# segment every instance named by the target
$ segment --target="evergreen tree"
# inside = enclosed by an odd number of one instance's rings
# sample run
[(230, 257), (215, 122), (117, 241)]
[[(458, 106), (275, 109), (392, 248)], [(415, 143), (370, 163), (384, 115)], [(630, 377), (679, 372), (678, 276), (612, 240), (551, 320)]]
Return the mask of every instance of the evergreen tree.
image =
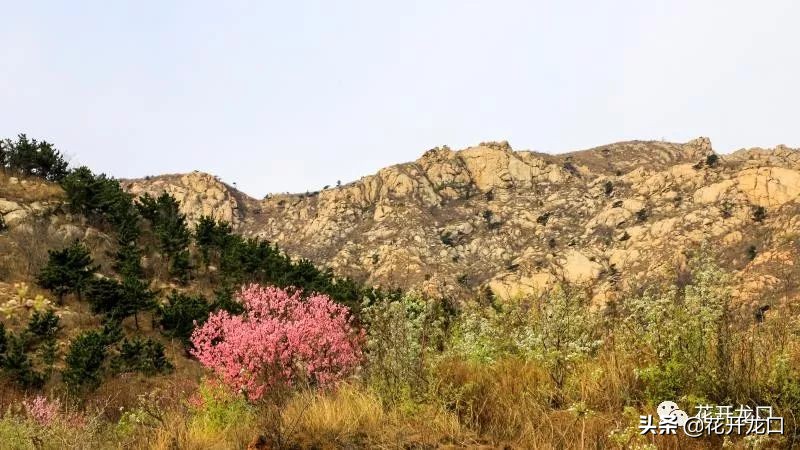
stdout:
[(73, 170), (61, 181), (61, 185), (65, 191), (72, 212), (80, 213), (94, 220), (98, 220), (115, 225), (129, 218), (133, 205), (132, 197), (123, 190), (118, 181), (103, 174), (96, 175), (88, 168), (83, 166)]
[(215, 242), (216, 222), (210, 216), (201, 216), (195, 228), (195, 241), (200, 251), (203, 263), (207, 267), (210, 263), (210, 255)]
[(19, 134), (16, 142), (6, 139), (0, 146), (0, 165), (9, 172), (25, 176), (37, 176), (49, 181), (60, 181), (66, 176), (68, 164), (61, 153), (53, 147), (53, 145), (45, 141), (38, 141), (34, 139), (28, 139), (25, 134)]
[(160, 317), (160, 324), (165, 333), (169, 336), (180, 338), (184, 343), (188, 343), (191, 334), (195, 327), (203, 323), (207, 320), (210, 311), (210, 307), (204, 298), (200, 296), (191, 296), (173, 291), (169, 298), (168, 302), (160, 307), (158, 313)]
[(140, 278), (144, 275), (141, 265), (141, 250), (138, 245), (138, 240), (141, 234), (140, 217), (136, 208), (130, 195), (125, 194), (117, 202), (111, 218), (117, 233), (117, 249), (114, 255), (114, 269), (124, 277), (133, 277)]
[(124, 339), (119, 348), (119, 355), (112, 362), (112, 367), (116, 373), (132, 372), (137, 371), (149, 375), (168, 372), (173, 369), (173, 365), (166, 358), (164, 345), (149, 338), (145, 339), (136, 337), (131, 340)]
[(40, 388), (44, 383), (44, 375), (35, 370), (32, 362), (26, 352), (27, 343), (24, 337), (8, 334), (5, 355), (2, 359), (2, 368), (6, 377), (16, 383), (21, 387), (26, 389), (33, 388)]
[(71, 390), (76, 391), (82, 388), (93, 388), (100, 384), (102, 374), (103, 364), (107, 354), (108, 340), (101, 331), (86, 331), (75, 338), (70, 345), (65, 360), (66, 366), (62, 373), (63, 380)]
[(5, 172), (7, 169), (7, 163), (9, 150), (8, 145), (8, 139), (4, 140), (0, 140), (0, 170)]
[(155, 305), (155, 293), (149, 289), (147, 283), (138, 278), (130, 277), (123, 278), (122, 286), (124, 291), (123, 302), (119, 309), (119, 314), (128, 316), (133, 315), (137, 330), (139, 329), (138, 314), (140, 312), (152, 309)]
[(99, 278), (90, 281), (85, 290), (85, 296), (91, 306), (93, 312), (97, 314), (103, 314), (109, 317), (114, 318), (120, 316), (116, 312), (119, 305), (123, 303), (124, 293), (122, 285), (118, 281), (107, 278)]
[(54, 339), (60, 328), (60, 319), (52, 310), (48, 310), (45, 312), (35, 311), (29, 320), (26, 331), (31, 336), (36, 337), (34, 339), (46, 341)]
[(147, 194), (141, 197), (136, 204), (137, 208), (142, 216), (151, 222), (155, 233), (159, 241), (161, 251), (170, 259), (170, 274), (183, 284), (188, 281), (190, 265), (188, 250), (190, 235), (186, 222), (185, 215), (180, 212), (178, 200), (165, 192), (155, 200)]
[(117, 250), (112, 255), (114, 259), (113, 268), (123, 276), (142, 277), (141, 262), (141, 250), (138, 246), (138, 240), (141, 234), (140, 220), (139, 212), (134, 203), (132, 196), (124, 191), (117, 180), (107, 177), (103, 174), (95, 175), (85, 166), (74, 170), (61, 182), (70, 203), (70, 208), (73, 212), (82, 214), (95, 221), (112, 225), (117, 233)]
[(147, 192), (139, 197), (135, 204), (141, 216), (147, 220), (152, 224), (155, 225), (159, 217), (159, 208), (156, 199)]
[(77, 240), (71, 245), (61, 250), (50, 250), (48, 262), (38, 275), (38, 282), (41, 287), (51, 290), (58, 296), (59, 303), (63, 303), (63, 296), (68, 293), (75, 292), (80, 299), (83, 287), (99, 267), (94, 265), (88, 248)]
[(205, 265), (211, 264), (213, 260), (218, 260), (222, 252), (228, 245), (232, 243), (233, 236), (231, 227), (228, 223), (223, 221), (217, 222), (212, 218), (207, 216), (201, 216), (195, 228), (195, 241), (201, 253), (202, 260)]
[(93, 279), (86, 289), (86, 296), (95, 313), (103, 314), (108, 318), (115, 321), (121, 321), (128, 317), (133, 316), (138, 330), (138, 313), (153, 308), (155, 304), (155, 293), (150, 290), (145, 282), (135, 277), (125, 277), (121, 283), (111, 279)]

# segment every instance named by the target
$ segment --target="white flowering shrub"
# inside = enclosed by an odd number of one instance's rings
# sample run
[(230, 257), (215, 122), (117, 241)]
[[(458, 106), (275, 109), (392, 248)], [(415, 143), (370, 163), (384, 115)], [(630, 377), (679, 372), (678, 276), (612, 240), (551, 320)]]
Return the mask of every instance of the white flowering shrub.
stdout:
[(459, 357), (486, 363), (492, 363), (505, 356), (516, 356), (536, 361), (547, 370), (556, 389), (556, 396), (563, 390), (568, 376), (578, 363), (590, 356), (601, 343), (599, 336), (596, 316), (587, 303), (586, 297), (576, 289), (564, 286), (557, 286), (538, 297), (508, 300), (493, 307), (481, 308), (473, 305), (463, 310), (454, 326), (454, 332), (450, 339), (449, 352)]
[(682, 289), (675, 286), (650, 288), (640, 295), (627, 298), (622, 304), (623, 316), (618, 333), (630, 352), (638, 352), (651, 361), (636, 372), (644, 383), (647, 397), (656, 404), (666, 398), (678, 398), (682, 395), (694, 395), (704, 398), (725, 396), (730, 374), (730, 320), (728, 311), (730, 298), (729, 277), (704, 251), (688, 262), (692, 280)]
[(531, 320), (529, 327), (519, 327), (514, 335), (517, 346), (527, 355), (541, 362), (547, 368), (558, 392), (563, 389), (568, 375), (574, 368), (576, 364), (590, 356), (602, 342), (599, 336), (596, 316), (587, 303), (586, 296), (576, 289), (559, 285), (547, 292), (529, 312)]
[(502, 356), (515, 352), (507, 338), (505, 322), (506, 315), (503, 311), (488, 307), (482, 307), (473, 302), (464, 305), (452, 330), (448, 345), (448, 356), (454, 356), (460, 359), (481, 363), (492, 363)]
[(370, 385), (384, 397), (392, 401), (406, 400), (421, 394), (426, 388), (428, 366), (438, 351), (442, 349), (447, 327), (447, 314), (441, 302), (426, 299), (415, 293), (408, 293), (399, 298), (387, 297), (363, 305), (360, 315), (366, 330), (365, 352), (367, 363), (365, 369)]

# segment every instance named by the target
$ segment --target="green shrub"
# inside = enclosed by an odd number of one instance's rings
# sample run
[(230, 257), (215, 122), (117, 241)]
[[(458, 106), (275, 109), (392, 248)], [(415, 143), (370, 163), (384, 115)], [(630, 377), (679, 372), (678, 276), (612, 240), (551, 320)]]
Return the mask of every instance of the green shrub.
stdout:
[[(575, 368), (577, 364), (591, 355), (601, 342), (598, 335), (597, 319), (590, 309), (585, 295), (577, 288), (558, 285), (547, 292), (533, 305), (521, 304), (509, 320), (511, 324), (517, 324), (511, 335), (522, 354), (539, 361), (548, 371), (557, 391), (557, 396), (565, 386), (568, 374)], [(559, 402), (558, 396), (554, 401)]]
[(0, 440), (4, 449), (13, 450), (35, 450), (39, 448), (35, 443), (41, 442), (40, 431), (34, 422), (25, 419), (17, 415), (11, 414), (4, 414), (0, 419)]
[[(666, 288), (652, 288), (645, 291), (642, 295), (628, 298), (622, 304), (623, 326), (615, 331), (618, 337), (632, 354), (638, 354), (645, 369), (640, 373), (648, 396), (660, 395), (666, 392), (676, 393), (673, 399), (685, 394), (722, 401), (727, 394), (731, 383), (730, 375), (733, 358), (730, 347), (731, 331), (728, 307), (730, 299), (729, 277), (704, 251), (689, 261), (690, 277), (688, 284), (682, 288), (673, 285)], [(668, 374), (671, 380), (659, 380)], [(660, 402), (655, 396), (649, 400)]]
[(758, 253), (757, 249), (755, 245), (749, 245), (747, 249), (747, 257), (749, 261), (753, 261), (756, 257)]
[(244, 308), (242, 304), (233, 297), (233, 290), (227, 287), (223, 287), (215, 292), (215, 298), (210, 307), (210, 311), (224, 310), (233, 315), (237, 315), (244, 312)]
[(765, 220), (767, 215), (766, 210), (763, 206), (754, 206), (752, 209), (752, 213), (751, 217), (753, 221), (757, 223), (761, 223)]
[(158, 312), (160, 325), (166, 335), (179, 338), (187, 345), (192, 332), (196, 326), (204, 323), (207, 319), (210, 312), (210, 307), (206, 300), (201, 296), (191, 296), (173, 291), (169, 298), (167, 303), (160, 306)]
[(111, 319), (119, 321), (127, 317), (134, 316), (138, 330), (138, 312), (151, 309), (155, 304), (154, 299), (155, 293), (150, 290), (145, 282), (133, 277), (126, 277), (122, 283), (112, 279), (95, 279), (87, 283), (86, 296), (91, 305), (94, 312), (103, 314)]
[(77, 240), (72, 245), (60, 250), (52, 250), (48, 251), (49, 256), (47, 264), (40, 272), (37, 279), (40, 286), (44, 288), (49, 289), (58, 295), (59, 302), (63, 301), (63, 296), (68, 293), (75, 292), (80, 296), (83, 289), (98, 267), (94, 265), (88, 248)]
[(729, 201), (725, 200), (720, 207), (720, 213), (722, 217), (727, 219), (728, 218), (732, 217), (733, 213), (733, 209), (734, 205)]
[(25, 389), (36, 389), (41, 387), (45, 383), (45, 378), (43, 374), (35, 370), (33, 363), (26, 352), (27, 342), (23, 337), (10, 334), (7, 337), (7, 346), (2, 366), (5, 376), (19, 386)]
[(48, 309), (44, 312), (38, 311), (34, 311), (27, 325), (27, 331), (38, 340), (46, 341), (54, 339), (60, 328), (59, 322), (60, 320), (53, 311)]
[(503, 339), (508, 336), (503, 329), (504, 321), (504, 315), (495, 308), (488, 306), (480, 306), (474, 303), (466, 303), (462, 308), (452, 328), (447, 347), (447, 354), (455, 357), (455, 359), (488, 364), (505, 355), (513, 352), (508, 342)]
[(71, 390), (92, 389), (98, 386), (101, 382), (103, 366), (106, 356), (108, 343), (106, 335), (99, 331), (86, 331), (75, 338), (70, 345), (65, 359), (66, 367), (62, 373), (63, 380)]
[(365, 346), (367, 361), (366, 370), (370, 385), (388, 401), (402, 401), (421, 395), (427, 387), (427, 370), (426, 361), (430, 361), (444, 346), (446, 331), (449, 320), (447, 307), (438, 301), (425, 299), (413, 293), (400, 297), (381, 298), (376, 301), (366, 301), (363, 307), (361, 317), (368, 333)]
[(204, 381), (200, 386), (196, 397), (190, 400), (192, 416), (190, 420), (190, 427), (199, 430), (214, 432), (219, 432), (234, 426), (250, 423), (255, 419), (253, 407), (246, 402), (245, 397), (231, 392), (222, 384), (209, 381)]
[(798, 373), (797, 367), (793, 365), (789, 355), (784, 353), (778, 355), (774, 362), (770, 371), (767, 387), (766, 400), (785, 411), (796, 411), (800, 410), (800, 373)]
[(685, 392), (685, 387), (691, 382), (688, 369), (684, 363), (676, 359), (672, 359), (663, 364), (657, 364), (649, 365), (636, 371), (636, 376), (643, 382), (645, 398), (649, 404), (656, 405), (667, 399), (679, 399)]
[(603, 185), (604, 190), (604, 194), (608, 197), (613, 193), (614, 187), (612, 182), (610, 181), (605, 181)]
[(164, 345), (149, 338), (145, 339), (136, 337), (131, 340), (124, 339), (121, 344), (119, 350), (119, 355), (115, 357), (112, 363), (112, 367), (116, 373), (125, 372), (132, 372), (137, 371), (149, 375), (170, 372), (174, 366), (166, 359)]
[(565, 286), (556, 286), (538, 298), (510, 299), (502, 303), (483, 307), (470, 303), (463, 307), (455, 324), (449, 341), (448, 354), (473, 362), (489, 364), (506, 357), (515, 357), (538, 362), (539, 366), (547, 370), (555, 389), (554, 402), (559, 403), (568, 377), (579, 363), (591, 356), (600, 343), (597, 318), (588, 308), (586, 297), (577, 289)]

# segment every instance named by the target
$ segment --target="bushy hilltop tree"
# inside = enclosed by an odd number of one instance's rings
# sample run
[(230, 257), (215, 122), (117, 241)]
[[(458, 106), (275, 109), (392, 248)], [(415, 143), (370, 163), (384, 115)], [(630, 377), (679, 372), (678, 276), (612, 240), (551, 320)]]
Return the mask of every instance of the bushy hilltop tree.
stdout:
[(173, 196), (165, 192), (156, 199), (148, 194), (141, 196), (136, 203), (139, 213), (152, 224), (153, 230), (158, 238), (161, 250), (170, 260), (170, 275), (183, 284), (188, 282), (190, 266), (190, 261), (188, 248), (191, 236), (187, 226), (185, 215), (180, 212), (180, 204)]
[(97, 270), (98, 266), (94, 265), (88, 248), (77, 240), (72, 245), (60, 250), (50, 250), (48, 262), (39, 273), (37, 281), (41, 287), (53, 291), (58, 297), (59, 303), (63, 303), (63, 295), (70, 293), (76, 293), (80, 299), (84, 286)]
[(61, 184), (66, 194), (70, 209), (73, 213), (80, 213), (90, 219), (108, 222), (113, 225), (117, 225), (130, 215), (130, 210), (132, 206), (132, 197), (123, 191), (118, 181), (103, 174), (94, 174), (87, 166), (82, 166), (71, 171), (61, 180)]
[(67, 174), (68, 162), (64, 159), (63, 155), (48, 142), (34, 139), (28, 139), (25, 134), (20, 134), (15, 142), (9, 139), (0, 141), (0, 167), (9, 173), (27, 176), (37, 176), (49, 181), (61, 181)]

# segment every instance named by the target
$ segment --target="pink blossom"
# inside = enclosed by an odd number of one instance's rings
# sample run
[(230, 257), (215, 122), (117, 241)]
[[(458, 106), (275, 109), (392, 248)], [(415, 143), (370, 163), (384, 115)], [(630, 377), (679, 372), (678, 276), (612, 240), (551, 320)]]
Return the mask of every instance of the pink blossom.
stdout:
[(29, 417), (33, 419), (37, 423), (42, 426), (49, 426), (58, 416), (61, 405), (59, 400), (57, 399), (50, 401), (45, 396), (39, 395), (30, 401), (26, 400), (23, 401), (23, 405)]
[(328, 296), (316, 294), (304, 299), (300, 290), (290, 293), (283, 289), (252, 284), (243, 288), (238, 297), (245, 310), (243, 314), (233, 316), (224, 311), (211, 314), (206, 323), (194, 331), (191, 338), (194, 348), (191, 352), (202, 364), (211, 369), (230, 387), (245, 394), (252, 401), (262, 397), (268, 388), (280, 384), (289, 386), (300, 381), (307, 381), (323, 387), (334, 384), (350, 373), (361, 360), (361, 342), (364, 336), (352, 324), (348, 308), (333, 302)]

